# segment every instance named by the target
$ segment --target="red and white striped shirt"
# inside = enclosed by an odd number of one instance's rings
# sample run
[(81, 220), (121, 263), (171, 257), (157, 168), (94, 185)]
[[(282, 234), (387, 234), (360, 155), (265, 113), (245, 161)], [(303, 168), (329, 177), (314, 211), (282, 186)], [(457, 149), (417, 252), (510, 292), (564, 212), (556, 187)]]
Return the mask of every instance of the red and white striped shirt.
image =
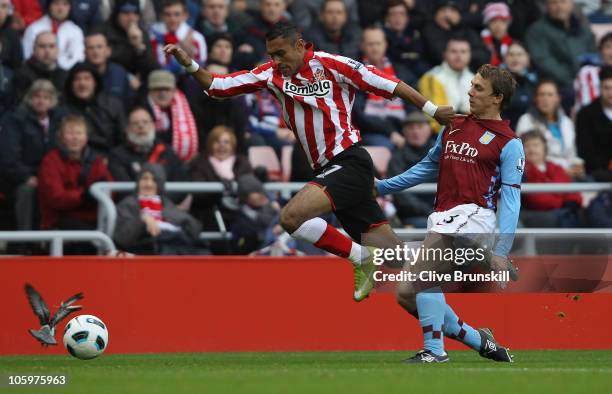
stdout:
[(579, 109), (590, 104), (593, 101), (600, 95), (600, 82), (599, 77), (600, 67), (592, 65), (586, 65), (581, 68), (577, 74), (574, 84), (576, 95), (575, 103), (576, 109)]
[(249, 93), (266, 88), (274, 94), (281, 104), (285, 121), (300, 142), (312, 167), (316, 170), (327, 164), (332, 158), (361, 140), (360, 131), (351, 124), (351, 113), (357, 88), (387, 98), (392, 98), (399, 79), (383, 73), (372, 66), (366, 66), (354, 60), (341, 56), (313, 50), (311, 44), (307, 44), (303, 67), (295, 74), (289, 77), (284, 77), (271, 60), (250, 71), (242, 71), (227, 75), (215, 75), (207, 93), (212, 97), (224, 98)]

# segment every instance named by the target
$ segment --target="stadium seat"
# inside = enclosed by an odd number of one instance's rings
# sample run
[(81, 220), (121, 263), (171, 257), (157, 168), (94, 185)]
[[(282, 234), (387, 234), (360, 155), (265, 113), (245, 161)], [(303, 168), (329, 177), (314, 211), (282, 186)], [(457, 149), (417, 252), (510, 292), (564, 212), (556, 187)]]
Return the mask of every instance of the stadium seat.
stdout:
[(369, 153), (373, 160), (374, 166), (379, 173), (381, 177), (386, 177), (386, 175), (388, 164), (391, 158), (391, 153), (388, 148), (384, 147), (374, 146), (365, 146), (365, 148)]
[(282, 175), (281, 166), (277, 156), (273, 148), (268, 146), (255, 146), (249, 148), (248, 156), (252, 167), (254, 168), (261, 166), (267, 169), (269, 180), (274, 181), (278, 181), (282, 180)]
[(292, 155), (294, 147), (290, 145), (282, 146), (281, 157), (281, 163), (282, 169), (283, 181), (289, 181), (291, 176)]

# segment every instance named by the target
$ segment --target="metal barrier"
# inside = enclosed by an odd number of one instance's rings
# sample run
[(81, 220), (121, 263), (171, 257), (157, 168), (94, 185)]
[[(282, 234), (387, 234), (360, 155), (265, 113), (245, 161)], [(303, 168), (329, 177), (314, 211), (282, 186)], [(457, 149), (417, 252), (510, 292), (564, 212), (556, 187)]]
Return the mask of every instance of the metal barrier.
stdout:
[[(98, 229), (111, 237), (114, 232), (117, 218), (116, 206), (111, 197), (111, 192), (132, 192), (135, 188), (135, 182), (99, 182), (94, 184), (89, 188), (92, 195), (98, 202)], [(222, 182), (167, 182), (164, 189), (169, 192), (204, 193), (222, 193), (225, 189)], [(293, 192), (300, 190), (304, 185), (304, 183), (298, 182), (279, 183), (273, 182), (264, 184), (266, 191), (276, 192), (280, 192), (284, 198), (289, 198)], [(215, 213), (216, 218), (222, 233), (227, 233), (224, 223), (219, 222), (220, 214)], [(222, 235), (221, 239), (227, 238)]]
[[(612, 229), (602, 228), (518, 228), (515, 233), (515, 239), (525, 241), (521, 248), (520, 255), (529, 256), (533, 256), (537, 255), (536, 239), (551, 239), (558, 240), (562, 239), (585, 240), (583, 239), (592, 240), (598, 238), (606, 238), (609, 251), (612, 251)], [(408, 229), (398, 228), (393, 230), (402, 241), (422, 241), (425, 237), (426, 229)]]
[(44, 241), (50, 241), (51, 245), (50, 252), (50, 256), (63, 256), (63, 241), (91, 241), (100, 250), (105, 253), (117, 251), (115, 245), (111, 238), (106, 234), (100, 231), (71, 231), (0, 231), (0, 240), (11, 242)]
[[(111, 237), (114, 232), (117, 218), (116, 207), (111, 197), (111, 192), (129, 192), (135, 189), (135, 182), (99, 182), (92, 185), (90, 189), (91, 193), (98, 201), (98, 229)], [(522, 185), (521, 193), (581, 192), (596, 192), (612, 189), (612, 183), (527, 183)], [(225, 190), (222, 182), (167, 182), (165, 189), (169, 192), (206, 193), (220, 193)], [(272, 192), (280, 192), (284, 198), (289, 198), (291, 194), (300, 190), (306, 184), (299, 182), (272, 182), (264, 184), (266, 190)], [(219, 233), (211, 232), (205, 233), (205, 237), (200, 238), (209, 240), (228, 239), (228, 234), (223, 223), (219, 221), (220, 215), (216, 214), (220, 229)], [(402, 193), (434, 193), (438, 187), (435, 183), (427, 183), (416, 186), (405, 191)]]

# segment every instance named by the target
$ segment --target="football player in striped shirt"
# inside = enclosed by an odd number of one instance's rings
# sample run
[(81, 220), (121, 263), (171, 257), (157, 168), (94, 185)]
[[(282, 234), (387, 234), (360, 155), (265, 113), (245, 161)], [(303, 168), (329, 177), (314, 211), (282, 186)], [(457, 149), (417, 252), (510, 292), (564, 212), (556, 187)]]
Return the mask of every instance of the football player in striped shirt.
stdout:
[[(215, 75), (202, 68), (177, 46), (169, 45), (164, 48), (165, 53), (173, 56), (201, 85), (209, 96), (223, 98), (249, 93), (266, 88), (280, 101), (285, 122), (295, 134), (315, 173), (315, 177), (288, 202), (281, 212), (281, 226), (295, 238), (307, 241), (322, 249), (350, 260), (354, 267), (355, 280), (354, 299), (360, 301), (367, 297), (373, 286), (373, 250), (362, 244), (380, 247), (393, 247), (402, 243), (391, 229), (373, 194), (374, 172), (371, 157), (360, 145), (360, 133), (351, 122), (351, 112), (357, 89), (372, 93), (388, 99), (397, 96), (412, 103), (442, 124), (447, 124), (457, 116), (451, 106), (436, 106), (407, 84), (374, 68), (345, 57), (314, 50), (312, 44), (305, 42), (293, 23), (279, 22), (266, 34), (266, 46), (270, 60), (249, 71), (241, 71), (226, 75)], [(350, 238), (345, 236), (319, 217), (333, 211)]]

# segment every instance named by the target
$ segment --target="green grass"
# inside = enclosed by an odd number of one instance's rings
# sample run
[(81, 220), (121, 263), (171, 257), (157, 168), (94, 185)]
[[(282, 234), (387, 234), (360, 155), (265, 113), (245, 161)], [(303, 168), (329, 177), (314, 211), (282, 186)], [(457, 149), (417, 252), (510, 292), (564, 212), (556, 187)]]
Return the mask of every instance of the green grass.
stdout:
[(474, 352), (455, 352), (450, 353), (451, 363), (435, 365), (405, 365), (397, 362), (410, 354), (405, 352), (216, 353), (105, 355), (92, 361), (82, 361), (66, 356), (28, 356), (0, 357), (0, 373), (65, 374), (69, 375), (69, 385), (62, 387), (7, 387), (4, 382), (0, 382), (0, 393), (77, 393), (81, 394), (110, 393), (162, 393), (166, 394), (195, 393), (332, 393), (337, 394), (378, 393), (450, 393), (591, 393), (610, 392), (612, 385), (612, 351), (526, 351), (514, 352), (516, 362), (512, 364), (495, 363), (481, 358)]

